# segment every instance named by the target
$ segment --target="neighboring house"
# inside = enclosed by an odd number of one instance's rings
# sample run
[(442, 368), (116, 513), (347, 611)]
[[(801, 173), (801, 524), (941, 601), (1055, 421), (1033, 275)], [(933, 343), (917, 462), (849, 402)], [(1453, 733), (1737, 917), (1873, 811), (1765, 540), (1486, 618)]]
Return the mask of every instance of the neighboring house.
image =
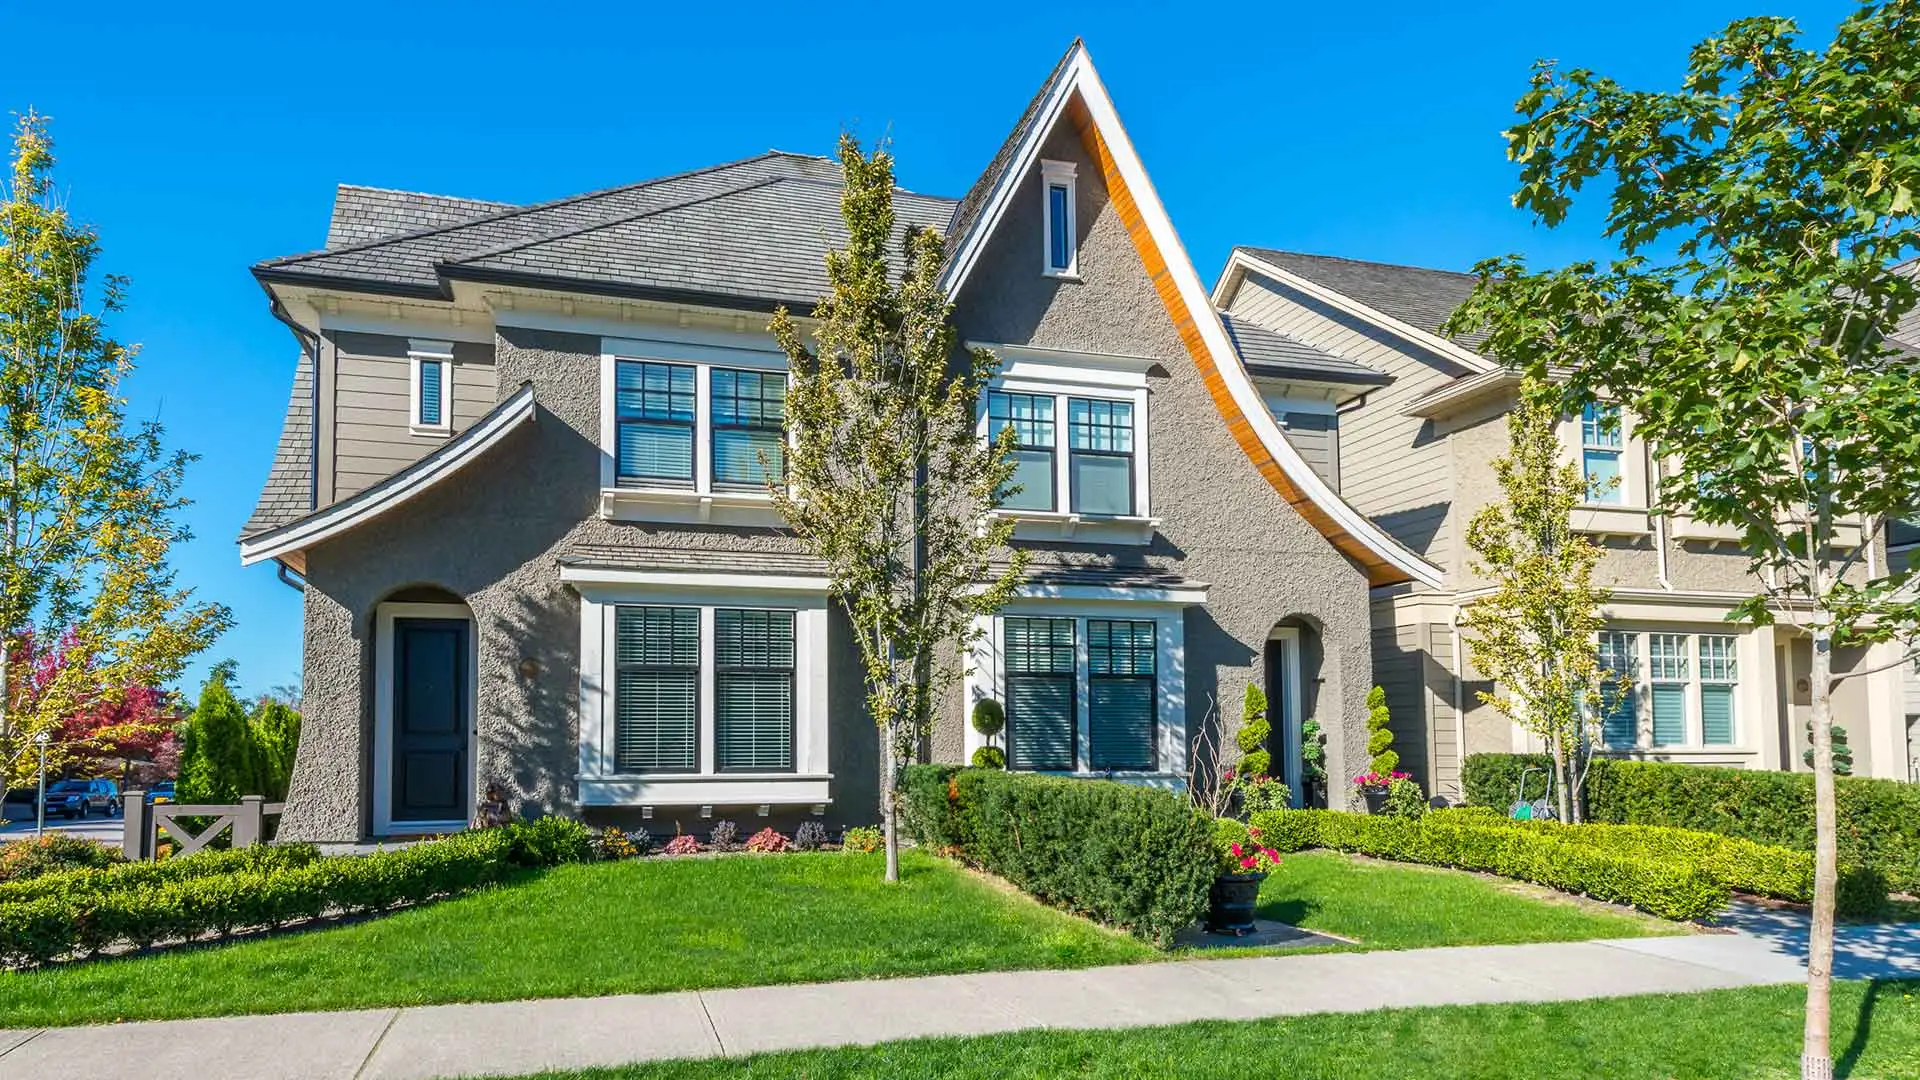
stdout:
[[(323, 841), (458, 829), (488, 784), (500, 784), (519, 809), (703, 832), (710, 817), (869, 823), (877, 817), (877, 744), (846, 619), (828, 601), (825, 571), (782, 526), (764, 489), (760, 451), (779, 457), (786, 361), (764, 329), (776, 305), (806, 312), (827, 289), (823, 256), (844, 239), (836, 162), (771, 152), (702, 170), (524, 207), (342, 186), (325, 250), (259, 263), (254, 272), (301, 347), (279, 453), (240, 548), (244, 562), (276, 561), (305, 595), (305, 719), (283, 834)], [(961, 761), (982, 742), (965, 719), (973, 699), (1004, 701), (1013, 767), (1179, 786), (1188, 774), (1191, 740), (1237, 710), (1244, 685), (1264, 682), (1277, 703), (1276, 748), (1297, 769), (1300, 719), (1318, 715), (1336, 777), (1364, 762), (1363, 698), (1372, 680), (1368, 590), (1443, 581), (1439, 572), (1337, 497), (1331, 437), (1311, 467), (1280, 432), (1211, 305), (1082, 46), (1074, 43), (963, 200), (897, 192), (899, 225), (945, 230), (950, 252), (944, 278), (963, 340), (995, 349), (1005, 366), (981, 405), (982, 436), (1011, 425), (1021, 440), (1016, 542), (1034, 550), (1031, 574), (1006, 612), (987, 621), (969, 673), (943, 708), (930, 747), (936, 760)], [(1379, 372), (1261, 339), (1248, 357), (1332, 405), (1383, 379)], [(1332, 412), (1303, 406), (1295, 431)]]
[[(1508, 449), (1505, 419), (1519, 381), (1477, 350), (1478, 336), (1444, 337), (1436, 330), (1474, 287), (1468, 274), (1254, 248), (1237, 248), (1214, 289), (1214, 300), (1232, 328), (1257, 328), (1294, 348), (1317, 350), (1383, 376), (1341, 399), (1334, 420), (1337, 465), (1329, 474), (1344, 500), (1445, 574), (1437, 586), (1409, 580), (1372, 590), (1374, 670), (1386, 690), (1403, 763), (1432, 793), (1460, 798), (1460, 762), (1467, 753), (1537, 749), (1525, 733), (1475, 697), (1481, 683), (1458, 628), (1461, 611), (1489, 586), (1470, 571), (1464, 530), (1476, 511), (1502, 496), (1490, 462)], [(1627, 423), (1610, 434), (1591, 412), (1561, 425), (1566, 457), (1592, 476), (1620, 479), (1575, 512), (1574, 525), (1604, 546), (1597, 581), (1613, 590), (1601, 650), (1611, 667), (1634, 673), (1635, 693), (1603, 726), (1608, 753), (1616, 756), (1770, 769), (1803, 769), (1810, 641), (1785, 627), (1742, 628), (1722, 621), (1731, 607), (1754, 592), (1736, 532), (1647, 512), (1657, 462)], [(1907, 777), (1913, 760), (1920, 691), (1897, 668), (1843, 683), (1836, 692), (1836, 715), (1848, 730), (1858, 775)], [(1838, 652), (1836, 668), (1877, 667), (1900, 655), (1892, 644)], [(1869, 538), (1878, 565), (1888, 556), (1883, 538)], [(1243, 347), (1248, 369), (1261, 382), (1256, 354)], [(1892, 534), (1896, 544), (1920, 540), (1910, 529)], [(1298, 405), (1282, 399), (1275, 414)], [(1302, 441), (1303, 456), (1320, 443)]]

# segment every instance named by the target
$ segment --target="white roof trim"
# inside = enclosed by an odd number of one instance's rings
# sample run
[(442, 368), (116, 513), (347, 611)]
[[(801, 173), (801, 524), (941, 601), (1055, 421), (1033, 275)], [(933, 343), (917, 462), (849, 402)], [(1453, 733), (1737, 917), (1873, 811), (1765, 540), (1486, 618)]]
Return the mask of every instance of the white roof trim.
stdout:
[(770, 592), (824, 593), (830, 589), (830, 577), (809, 575), (770, 575), (761, 573), (630, 569), (583, 566), (561, 567), (560, 580), (577, 585), (643, 586), (666, 589), (736, 589), (759, 593)]
[(242, 566), (286, 556), (346, 531), (417, 496), (486, 452), (517, 426), (535, 417), (535, 400), (532, 385), (524, 385), (478, 424), (448, 441), (407, 470), (313, 514), (243, 541), (240, 546)]
[(1335, 290), (1326, 287), (1239, 249), (1234, 249), (1213, 294), (1214, 306), (1223, 308), (1236, 292), (1246, 272), (1250, 270), (1275, 279), (1351, 315), (1450, 358), (1477, 372), (1499, 371), (1500, 365), (1439, 335), (1404, 322)]
[(1185, 587), (1170, 588), (1137, 586), (1111, 586), (1056, 584), (1027, 582), (1015, 587), (1014, 598), (1020, 600), (1098, 601), (1192, 606), (1206, 604), (1209, 586), (1194, 582)]
[[(1344, 531), (1413, 579), (1434, 588), (1443, 587), (1443, 571), (1400, 543), (1343, 500), (1300, 456), (1282, 433), (1247, 374), (1200, 279), (1151, 182), (1084, 47), (1080, 47), (1070, 61), (1060, 93), (1080, 92), (1094, 124), (1106, 141), (1118, 169), (1213, 359), (1224, 383), (1267, 452), (1298, 488)], [(1029, 142), (1036, 148), (1051, 127), (1051, 120), (1029, 132)], [(1058, 101), (1049, 105), (1057, 118)], [(992, 221), (981, 232), (992, 232)]]

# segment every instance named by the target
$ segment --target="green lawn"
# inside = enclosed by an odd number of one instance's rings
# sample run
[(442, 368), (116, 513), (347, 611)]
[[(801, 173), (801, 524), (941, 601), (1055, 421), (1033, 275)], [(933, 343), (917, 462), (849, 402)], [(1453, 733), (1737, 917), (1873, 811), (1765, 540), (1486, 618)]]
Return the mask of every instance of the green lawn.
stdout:
[[(1217, 1022), (1117, 1031), (1043, 1032), (892, 1043), (869, 1048), (773, 1054), (743, 1059), (682, 1062), (608, 1070), (543, 1074), (543, 1080), (846, 1080), (871, 1077), (911, 1080), (1022, 1080), (1029, 1078), (1227, 1080), (1272, 1077), (1294, 1080), (1396, 1080), (1520, 1080), (1797, 1078), (1804, 991), (1794, 986), (1540, 1005), (1451, 1007), (1321, 1015), (1258, 1022)], [(1838, 1075), (1856, 1080), (1920, 1077), (1920, 983), (1842, 983), (1835, 986), (1832, 1032)]]
[[(134, 957), (0, 974), (0, 1028), (137, 1019), (610, 994), (1008, 969), (1078, 967), (1164, 959), (1167, 953), (1049, 908), (943, 860), (909, 850), (900, 887), (881, 882), (879, 855), (797, 854), (761, 858), (659, 859), (560, 867), (502, 887), (356, 924)], [(1616, 937), (1669, 931), (1670, 924), (1558, 899), (1537, 899), (1497, 881), (1459, 872), (1359, 861), (1337, 853), (1291, 855), (1263, 891), (1266, 914), (1386, 948)]]

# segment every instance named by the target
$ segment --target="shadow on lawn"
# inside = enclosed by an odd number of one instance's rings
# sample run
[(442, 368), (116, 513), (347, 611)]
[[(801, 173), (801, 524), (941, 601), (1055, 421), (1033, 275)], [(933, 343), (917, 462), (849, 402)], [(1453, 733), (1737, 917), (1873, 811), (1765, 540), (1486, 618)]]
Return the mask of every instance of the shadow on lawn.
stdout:
[(1850, 1076), (1861, 1055), (1869, 1044), (1874, 1011), (1882, 994), (1901, 985), (1897, 982), (1888, 980), (1873, 980), (1868, 985), (1862, 997), (1852, 1035), (1846, 1047), (1835, 1059), (1835, 1077), (1842, 1078)]

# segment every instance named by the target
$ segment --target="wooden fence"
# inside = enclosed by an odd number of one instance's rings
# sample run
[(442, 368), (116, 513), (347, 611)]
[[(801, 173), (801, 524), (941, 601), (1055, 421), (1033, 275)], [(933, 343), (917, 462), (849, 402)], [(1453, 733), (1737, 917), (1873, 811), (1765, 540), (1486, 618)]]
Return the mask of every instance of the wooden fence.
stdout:
[[(267, 842), (266, 818), (279, 816), (284, 811), (284, 803), (267, 803), (261, 796), (243, 796), (238, 805), (148, 803), (145, 791), (132, 790), (124, 793), (123, 853), (129, 860), (152, 861), (156, 856), (159, 831), (164, 829), (175, 844), (175, 855), (191, 854), (202, 849), (230, 830), (232, 846), (239, 849)], [(191, 830), (181, 819), (210, 819), (197, 833)]]

